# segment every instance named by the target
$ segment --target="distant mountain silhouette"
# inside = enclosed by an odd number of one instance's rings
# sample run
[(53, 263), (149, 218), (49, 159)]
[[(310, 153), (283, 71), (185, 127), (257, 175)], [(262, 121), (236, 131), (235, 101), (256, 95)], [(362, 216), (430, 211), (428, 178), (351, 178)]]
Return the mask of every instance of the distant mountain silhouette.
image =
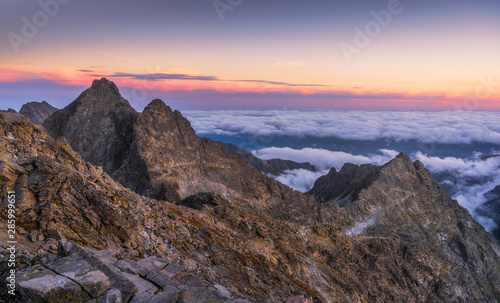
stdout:
[(28, 102), (22, 106), (19, 113), (27, 117), (29, 121), (33, 124), (37, 125), (41, 125), (45, 120), (58, 110), (58, 109), (54, 107), (45, 101), (40, 102)]

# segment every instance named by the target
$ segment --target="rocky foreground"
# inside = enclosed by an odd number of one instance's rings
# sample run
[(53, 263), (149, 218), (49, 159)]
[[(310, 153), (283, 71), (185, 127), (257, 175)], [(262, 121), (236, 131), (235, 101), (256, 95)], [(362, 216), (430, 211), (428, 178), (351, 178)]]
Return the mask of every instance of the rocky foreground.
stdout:
[[(500, 244), (460, 206), (446, 194), (419, 161), (414, 162), (404, 153), (382, 167), (346, 165), (340, 172), (334, 170), (318, 180), (309, 195), (301, 194), (261, 174), (218, 143), (195, 135), (188, 121), (157, 99), (141, 113), (134, 112), (112, 82), (101, 78), (67, 107), (55, 113), (40, 126), (31, 124), (23, 115), (0, 112), (0, 197), (7, 197), (8, 191), (16, 191), (17, 259), (17, 296), (8, 296), (4, 282), (0, 286), (0, 298), (16, 302), (362, 302), (500, 302)], [(0, 235), (4, 255), (0, 267), (3, 282), (7, 274), (7, 235)], [(6, 212), (2, 212), (0, 224), (6, 230)]]

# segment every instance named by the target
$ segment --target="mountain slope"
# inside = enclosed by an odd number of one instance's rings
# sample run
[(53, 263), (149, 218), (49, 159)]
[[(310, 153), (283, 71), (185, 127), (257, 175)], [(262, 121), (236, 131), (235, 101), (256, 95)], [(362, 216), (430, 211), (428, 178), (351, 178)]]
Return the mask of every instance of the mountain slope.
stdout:
[(223, 146), (229, 151), (239, 158), (245, 161), (246, 164), (257, 171), (267, 175), (268, 174), (275, 176), (278, 176), (285, 173), (286, 170), (304, 169), (312, 171), (316, 171), (316, 168), (311, 164), (307, 162), (303, 163), (299, 163), (290, 160), (276, 159), (264, 160), (260, 159), (244, 149), (230, 143), (216, 142)]
[[(383, 237), (396, 238), (407, 243), (419, 246), (419, 253), (427, 252), (424, 263), (430, 270), (431, 276), (438, 272), (446, 272), (438, 278), (423, 278), (421, 283), (431, 287), (436, 287), (436, 298), (458, 302), (467, 301), (471, 298), (483, 302), (494, 302), (500, 298), (500, 243), (474, 220), (470, 214), (454, 200), (449, 197), (419, 161), (412, 162), (406, 154), (400, 154), (397, 158), (381, 167), (345, 165), (340, 172), (333, 171), (317, 182), (311, 191), (321, 200), (336, 205), (343, 205), (340, 225), (344, 227), (344, 233), (352, 237)], [(463, 294), (468, 293), (469, 299)]]
[(41, 102), (28, 102), (22, 106), (19, 113), (25, 115), (31, 123), (36, 125), (40, 125), (49, 117), (59, 109), (54, 107), (45, 101)]

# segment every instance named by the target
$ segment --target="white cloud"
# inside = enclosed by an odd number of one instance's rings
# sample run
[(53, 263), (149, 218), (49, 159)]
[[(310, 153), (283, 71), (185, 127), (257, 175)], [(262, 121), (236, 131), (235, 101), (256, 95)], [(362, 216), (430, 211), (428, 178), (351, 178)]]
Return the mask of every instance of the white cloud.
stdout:
[(345, 163), (362, 164), (370, 163), (380, 165), (389, 161), (395, 157), (398, 153), (397, 151), (387, 150), (386, 149), (380, 150), (381, 155), (369, 155), (371, 156), (354, 155), (349, 153), (337, 151), (331, 151), (323, 149), (307, 148), (299, 149), (271, 147), (257, 150), (251, 152), (258, 157), (265, 160), (276, 158), (295, 161), (300, 163), (304, 162), (308, 162), (316, 166), (320, 170), (325, 170), (328, 172), (333, 166), (339, 171)]
[(289, 110), (276, 110), (272, 111), (188, 111), (182, 112), (191, 122), (198, 135), (220, 134), (231, 135), (244, 134), (257, 136), (334, 137), (343, 139), (364, 140), (370, 140), (389, 139), (397, 141), (415, 140), (424, 143), (436, 142), (441, 143), (453, 143), (468, 144), (472, 142), (480, 142), (500, 144), (500, 121), (498, 112), (472, 111), (420, 112), (412, 111), (392, 112), (386, 111), (342, 111), (320, 110), (307, 111)]
[(476, 159), (464, 159), (452, 157), (447, 157), (443, 158), (428, 156), (419, 151), (416, 153), (415, 158), (419, 160), (424, 164), (426, 168), (433, 172), (452, 172), (459, 175), (461, 178), (470, 177), (484, 177), (497, 175), (498, 168), (500, 165), (500, 157), (494, 157), (486, 160)]
[(399, 152), (385, 149), (380, 150), (381, 154), (367, 156), (355, 155), (343, 152), (335, 151), (330, 151), (323, 149), (305, 148), (300, 150), (289, 148), (283, 148), (271, 147), (253, 151), (253, 154), (260, 158), (265, 160), (270, 159), (277, 158), (299, 162), (308, 162), (316, 166), (319, 171), (313, 172), (304, 169), (290, 170), (279, 176), (271, 176), (282, 183), (287, 185), (296, 190), (303, 192), (310, 190), (313, 186), (315, 181), (320, 177), (327, 174), (333, 166), (339, 171), (345, 163), (362, 164), (370, 163), (378, 165), (381, 165), (393, 159)]
[(327, 171), (321, 171), (313, 172), (308, 170), (302, 169), (297, 169), (295, 170), (289, 170), (284, 172), (286, 173), (279, 176), (271, 176), (280, 182), (298, 191), (305, 192), (309, 190), (313, 187), (314, 183), (318, 178), (327, 173)]

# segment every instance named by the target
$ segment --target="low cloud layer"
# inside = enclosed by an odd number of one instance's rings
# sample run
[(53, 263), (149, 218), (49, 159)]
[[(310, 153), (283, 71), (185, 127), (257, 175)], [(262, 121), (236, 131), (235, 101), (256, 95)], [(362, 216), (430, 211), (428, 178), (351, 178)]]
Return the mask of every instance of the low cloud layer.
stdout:
[(376, 154), (368, 156), (356, 155), (344, 152), (336, 151), (331, 151), (323, 149), (307, 148), (300, 149), (269, 147), (271, 148), (264, 148), (259, 150), (253, 151), (254, 155), (262, 159), (267, 160), (275, 158), (279, 158), (287, 160), (291, 160), (299, 163), (308, 162), (316, 166), (319, 170), (328, 172), (333, 166), (339, 171), (345, 163), (362, 164), (370, 163), (380, 165), (392, 160), (398, 153), (397, 151), (389, 150), (380, 150), (380, 154)]
[(472, 111), (449, 111), (427, 112), (403, 111), (399, 112), (373, 111), (301, 111), (276, 110), (270, 111), (187, 111), (182, 113), (191, 121), (194, 128), (199, 135), (237, 135), (242, 134), (260, 136), (331, 137), (354, 140), (374, 140), (387, 139), (400, 142), (412, 140), (423, 143), (464, 144), (479, 142), (500, 144), (500, 121), (498, 112)]
[(289, 186), (294, 189), (304, 192), (310, 190), (313, 186), (315, 181), (320, 177), (327, 174), (333, 166), (339, 171), (345, 163), (364, 164), (370, 163), (378, 165), (381, 165), (393, 159), (399, 153), (392, 150), (379, 150), (380, 154), (374, 154), (369, 156), (355, 155), (343, 152), (335, 151), (330, 151), (323, 149), (305, 148), (300, 150), (289, 148), (281, 148), (271, 147), (253, 151), (253, 154), (260, 158), (265, 160), (277, 158), (299, 162), (308, 162), (314, 165), (319, 171), (313, 172), (307, 170), (301, 169), (286, 171), (286, 173), (279, 176), (272, 176), (277, 180)]

